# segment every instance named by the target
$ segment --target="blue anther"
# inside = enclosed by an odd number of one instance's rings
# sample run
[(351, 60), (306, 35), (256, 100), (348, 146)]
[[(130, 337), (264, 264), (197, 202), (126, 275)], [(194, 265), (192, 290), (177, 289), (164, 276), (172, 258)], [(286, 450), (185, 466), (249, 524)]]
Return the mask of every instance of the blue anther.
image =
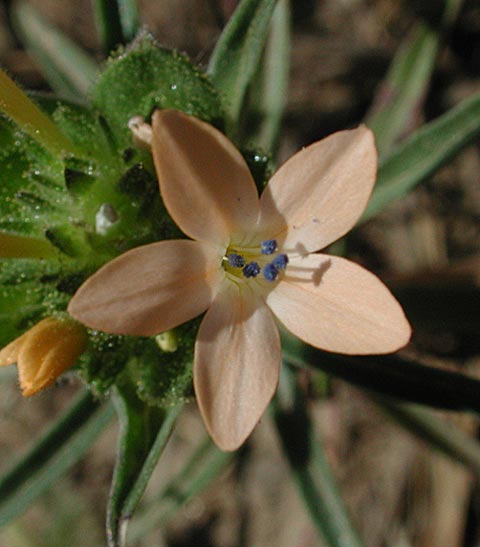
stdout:
[(266, 280), (271, 282), (276, 280), (277, 276), (278, 276), (279, 272), (278, 268), (272, 263), (270, 263), (263, 267), (263, 275)]
[(279, 254), (273, 259), (271, 264), (275, 266), (278, 270), (282, 270), (285, 269), (289, 261), (288, 256), (285, 254)]
[(266, 240), (261, 242), (261, 254), (266, 255), (270, 255), (274, 253), (277, 249), (278, 248), (276, 240), (272, 239), (273, 240)]
[(242, 272), (244, 276), (244, 277), (248, 278), (255, 277), (259, 274), (261, 269), (257, 262), (250, 262), (243, 268)]
[(238, 268), (242, 268), (244, 267), (246, 262), (244, 257), (242, 255), (234, 253), (229, 253), (227, 256), (228, 263), (231, 267)]

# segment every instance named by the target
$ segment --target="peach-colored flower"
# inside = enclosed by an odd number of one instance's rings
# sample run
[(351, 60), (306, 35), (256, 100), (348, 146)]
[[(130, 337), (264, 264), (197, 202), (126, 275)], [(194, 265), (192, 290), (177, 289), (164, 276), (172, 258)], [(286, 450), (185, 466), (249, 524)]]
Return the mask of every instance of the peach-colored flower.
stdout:
[(398, 303), (379, 279), (358, 265), (339, 257), (314, 253), (349, 232), (365, 208), (375, 180), (377, 159), (372, 133), (364, 127), (335, 134), (298, 152), (274, 174), (260, 198), (244, 158), (224, 135), (206, 123), (176, 111), (156, 111), (152, 124), (152, 149), (162, 197), (173, 220), (191, 240), (163, 241), (132, 249), (104, 266), (81, 286), (68, 307), (72, 316), (90, 327), (111, 333), (149, 336), (168, 330), (208, 310), (199, 328), (194, 354), (194, 386), (199, 406), (210, 435), (222, 449), (232, 450), (241, 445), (259, 420), (277, 387), (282, 350), (274, 316), (290, 331), (308, 344), (330, 351), (351, 354), (388, 353), (408, 343), (411, 329)]
[(5, 366), (17, 363), (20, 386), (24, 396), (31, 396), (48, 386), (67, 369), (74, 365), (80, 354), (85, 350), (88, 340), (84, 326), (69, 319), (59, 319), (48, 316), (25, 333), (0, 350), (0, 366)]

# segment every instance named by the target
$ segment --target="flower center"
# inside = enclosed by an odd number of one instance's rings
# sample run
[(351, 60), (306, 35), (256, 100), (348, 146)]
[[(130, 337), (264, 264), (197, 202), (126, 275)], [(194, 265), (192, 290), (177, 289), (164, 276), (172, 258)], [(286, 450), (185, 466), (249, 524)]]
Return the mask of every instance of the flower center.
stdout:
[(287, 255), (282, 253), (278, 253), (278, 246), (275, 239), (261, 241), (260, 246), (252, 247), (242, 247), (230, 245), (227, 249), (222, 261), (222, 265), (226, 272), (238, 278), (255, 278), (261, 274), (265, 280), (272, 282), (276, 280), (281, 272), (286, 269), (289, 260)]

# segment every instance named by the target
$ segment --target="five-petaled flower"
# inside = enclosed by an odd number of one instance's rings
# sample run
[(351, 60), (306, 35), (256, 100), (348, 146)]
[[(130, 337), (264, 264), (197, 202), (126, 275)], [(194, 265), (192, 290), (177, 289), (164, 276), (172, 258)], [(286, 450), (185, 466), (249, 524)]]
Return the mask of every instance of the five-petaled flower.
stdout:
[(233, 450), (242, 444), (260, 419), (276, 388), (281, 360), (280, 339), (275, 317), (293, 334), (317, 348), (348, 354), (388, 353), (403, 347), (410, 338), (410, 327), (399, 304), (377, 277), (352, 262), (336, 256), (315, 253), (351, 230), (363, 211), (372, 192), (378, 160), (371, 131), (364, 127), (337, 133), (298, 152), (276, 172), (259, 198), (252, 176), (241, 154), (221, 132), (204, 122), (176, 111), (155, 111), (152, 123), (152, 151), (163, 201), (173, 220), (190, 239), (163, 241), (135, 248), (106, 264), (80, 287), (68, 306), (72, 316), (88, 326), (110, 333), (150, 336), (175, 327), (207, 311), (198, 330), (194, 353), (194, 386), (201, 413), (212, 438), (223, 450)]
[(17, 363), (19, 381), (23, 396), (28, 397), (45, 388), (52, 383), (67, 369), (74, 365), (77, 359), (87, 346), (88, 338), (84, 326), (68, 318), (61, 319), (53, 317), (46, 317), (22, 335), (0, 350), (0, 366), (5, 366)]

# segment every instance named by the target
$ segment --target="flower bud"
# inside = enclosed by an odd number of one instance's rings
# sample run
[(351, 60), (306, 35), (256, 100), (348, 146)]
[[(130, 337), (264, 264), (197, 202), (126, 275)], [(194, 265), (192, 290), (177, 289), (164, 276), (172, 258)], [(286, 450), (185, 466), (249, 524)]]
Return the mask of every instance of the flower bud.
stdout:
[(85, 327), (70, 319), (61, 319), (49, 317), (41, 321), (21, 336), (10, 343), (0, 351), (0, 367), (16, 363), (18, 369), (19, 381), (23, 396), (31, 396), (49, 385), (67, 369), (74, 365), (77, 359), (85, 349), (88, 341)]

